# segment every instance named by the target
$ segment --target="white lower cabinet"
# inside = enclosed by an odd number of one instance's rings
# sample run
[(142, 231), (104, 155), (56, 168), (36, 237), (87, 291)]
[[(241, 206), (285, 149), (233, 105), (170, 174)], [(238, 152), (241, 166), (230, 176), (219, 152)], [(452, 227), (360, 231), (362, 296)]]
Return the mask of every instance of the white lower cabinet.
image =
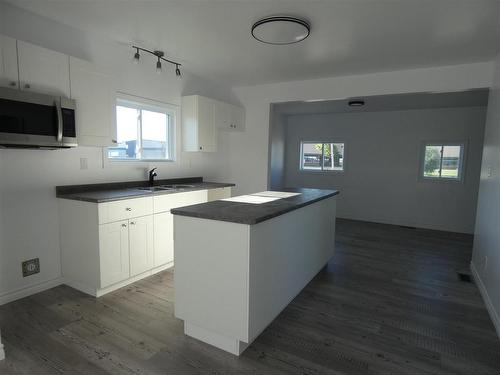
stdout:
[(173, 229), (173, 215), (169, 212), (162, 212), (154, 215), (154, 266), (156, 267), (173, 262), (174, 258)]
[(104, 224), (99, 226), (99, 247), (100, 269), (100, 287), (104, 288), (128, 278), (130, 273), (129, 250), (129, 237), (128, 220)]
[(130, 276), (135, 276), (145, 272), (153, 268), (154, 241), (153, 222), (153, 215), (146, 216), (129, 220), (129, 243), (130, 265)]
[(173, 208), (191, 205), (232, 196), (230, 187), (135, 198), (97, 204), (83, 201), (59, 199), (60, 233), (63, 275), (65, 283), (79, 290), (97, 297), (124, 286), (137, 280), (173, 266), (174, 257), (173, 232), (173, 215), (169, 212)]

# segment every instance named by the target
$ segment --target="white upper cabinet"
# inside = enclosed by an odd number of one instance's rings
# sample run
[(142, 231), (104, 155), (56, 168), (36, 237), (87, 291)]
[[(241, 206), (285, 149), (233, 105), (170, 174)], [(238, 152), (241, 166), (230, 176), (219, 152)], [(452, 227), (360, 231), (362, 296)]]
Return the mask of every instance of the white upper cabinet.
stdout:
[(18, 40), (17, 43), (19, 74), (20, 89), (23, 90), (55, 95), (70, 96), (69, 61), (69, 56)]
[(4, 87), (17, 88), (19, 84), (19, 80), (17, 64), (17, 53), (16, 40), (12, 38), (0, 35), (0, 86)]
[(214, 109), (214, 120), (217, 128), (221, 130), (230, 131), (244, 131), (244, 109), (240, 107), (227, 103), (219, 101), (214, 101), (215, 108)]
[(89, 146), (98, 146), (105, 147), (116, 143), (115, 99), (115, 91), (112, 79), (104, 70), (89, 62), (75, 58), (70, 57), (70, 71), (71, 97), (76, 100), (77, 107), (76, 118), (78, 141), (78, 145)]
[(244, 109), (240, 107), (227, 103), (198, 95), (192, 95), (182, 97), (182, 123), (184, 151), (217, 151), (217, 130), (234, 131), (244, 131), (245, 122)]
[(184, 151), (192, 151), (211, 152), (216, 151), (216, 129), (214, 119), (214, 100), (209, 98), (197, 95), (182, 97), (182, 122), (183, 144)]
[(231, 117), (230, 104), (218, 101), (217, 102), (213, 101), (215, 102), (214, 115), (215, 126), (219, 129), (229, 130), (232, 129), (231, 124)]
[(244, 131), (245, 127), (245, 113), (243, 108), (234, 105), (230, 105), (230, 129), (228, 130), (239, 131)]

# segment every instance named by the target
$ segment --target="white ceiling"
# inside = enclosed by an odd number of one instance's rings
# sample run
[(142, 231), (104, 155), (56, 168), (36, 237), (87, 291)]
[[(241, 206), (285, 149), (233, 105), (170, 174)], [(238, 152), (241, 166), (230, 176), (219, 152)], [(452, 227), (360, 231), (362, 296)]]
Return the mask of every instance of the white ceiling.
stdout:
[[(309, 0), (240, 0), (226, 1), (216, 0), (180, 1), (156, 0), (8, 0), (13, 4), (44, 16), (83, 30), (101, 33), (116, 41), (130, 44), (137, 43), (146, 47), (164, 49), (170, 57), (179, 59), (184, 65), (185, 70), (232, 86), (323, 77), (491, 60), (500, 48), (499, 26), (500, 0)], [(262, 44), (251, 38), (250, 26), (261, 17), (277, 14), (295, 15), (308, 19), (312, 26), (310, 38), (296, 45), (276, 46)]]
[(294, 115), (340, 113), (373, 112), (437, 108), (470, 107), (487, 106), (489, 93), (489, 89), (476, 89), (464, 91), (456, 92), (432, 93), (416, 93), (372, 96), (356, 98), (354, 99), (362, 99), (366, 104), (361, 107), (350, 107), (348, 103), (350, 99), (306, 102), (302, 101), (298, 102), (289, 102), (273, 104), (273, 112), (285, 115)]

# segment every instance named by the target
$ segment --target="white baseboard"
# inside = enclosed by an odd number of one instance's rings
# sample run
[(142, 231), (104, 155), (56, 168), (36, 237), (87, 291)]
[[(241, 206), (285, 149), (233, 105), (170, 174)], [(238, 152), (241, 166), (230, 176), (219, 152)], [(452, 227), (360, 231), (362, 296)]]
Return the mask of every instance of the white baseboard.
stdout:
[(97, 293), (96, 289), (88, 286), (84, 284), (77, 281), (65, 278), (64, 279), (62, 283), (62, 284), (66, 285), (72, 288), (80, 291), (86, 294), (90, 295), (94, 297), (97, 297)]
[(399, 226), (403, 226), (414, 227), (420, 229), (426, 229), (438, 231), (443, 231), (455, 233), (466, 234), (474, 234), (473, 229), (454, 228), (450, 228), (446, 226), (421, 222), (413, 222), (388, 218), (377, 218), (356, 216), (346, 215), (338, 215), (337, 218), (340, 219), (345, 219), (380, 224), (385, 224)]
[(101, 289), (97, 289), (74, 280), (68, 279), (70, 278), (65, 278), (62, 283), (82, 292), (98, 298), (104, 295), (124, 287), (128, 286), (128, 285), (145, 278), (167, 269), (173, 267), (173, 262), (171, 262), (140, 274), (107, 287)]
[(63, 282), (63, 278), (59, 277), (42, 283), (21, 288), (15, 290), (10, 292), (4, 293), (0, 295), (0, 306), (13, 301), (35, 294), (52, 288), (62, 284)]
[(473, 277), (483, 299), (498, 336), (500, 337), (500, 318), (492, 303), (486, 288), (473, 262), (471, 262), (471, 269)]
[(65, 284), (73, 288), (95, 297), (99, 297), (103, 295), (128, 285), (139, 280), (165, 270), (169, 268), (173, 267), (173, 262), (169, 263), (153, 269), (124, 281), (103, 289), (97, 290), (79, 282), (61, 277), (34, 285), (29, 286), (12, 291), (0, 294), (0, 306), (5, 304), (52, 288), (60, 285)]
[(184, 324), (184, 332), (185, 334), (198, 340), (209, 344), (239, 357), (245, 349), (250, 345), (250, 343), (246, 343), (239, 340), (235, 338), (230, 338), (215, 332), (210, 331), (198, 326), (189, 323), (185, 321)]

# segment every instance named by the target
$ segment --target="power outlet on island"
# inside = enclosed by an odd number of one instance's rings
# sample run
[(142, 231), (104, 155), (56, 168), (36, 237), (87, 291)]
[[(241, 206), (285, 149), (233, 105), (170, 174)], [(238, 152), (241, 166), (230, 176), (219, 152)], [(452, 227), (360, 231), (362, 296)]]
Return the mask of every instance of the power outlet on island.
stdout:
[(39, 258), (35, 258), (22, 262), (22, 269), (23, 277), (27, 277), (36, 274), (40, 272), (40, 265)]

